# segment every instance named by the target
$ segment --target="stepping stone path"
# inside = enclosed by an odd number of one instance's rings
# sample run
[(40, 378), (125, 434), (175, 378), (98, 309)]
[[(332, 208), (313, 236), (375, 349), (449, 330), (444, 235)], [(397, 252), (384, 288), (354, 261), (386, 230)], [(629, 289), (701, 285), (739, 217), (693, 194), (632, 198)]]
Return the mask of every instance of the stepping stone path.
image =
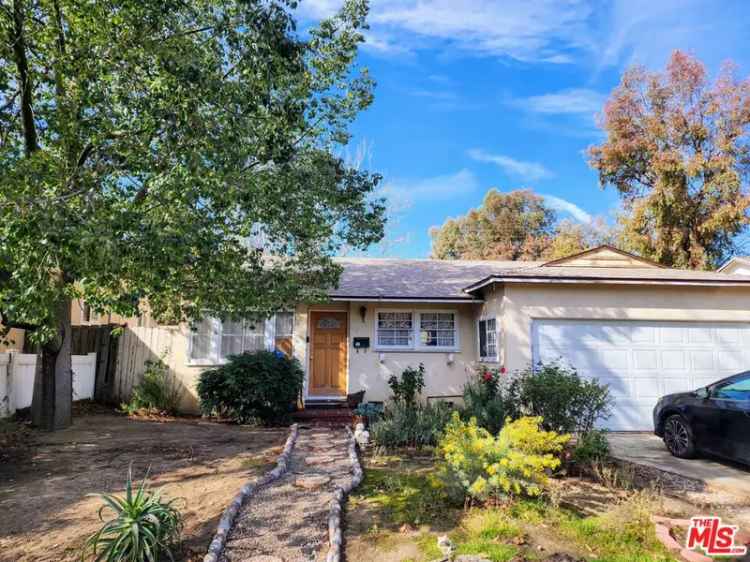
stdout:
[(256, 492), (242, 508), (230, 533), (221, 560), (223, 562), (324, 562), (328, 549), (328, 519), (330, 503), (336, 488), (351, 480), (351, 464), (347, 450), (349, 440), (345, 428), (327, 427), (300, 428), (297, 441), (292, 453), (289, 471), (279, 479)]

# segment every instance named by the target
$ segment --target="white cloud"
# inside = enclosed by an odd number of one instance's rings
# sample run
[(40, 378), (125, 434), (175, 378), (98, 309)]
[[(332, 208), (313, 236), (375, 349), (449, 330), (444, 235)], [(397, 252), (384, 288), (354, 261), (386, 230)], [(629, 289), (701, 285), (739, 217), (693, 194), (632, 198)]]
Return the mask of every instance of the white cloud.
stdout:
[[(619, 68), (637, 62), (652, 68), (662, 68), (671, 51), (677, 48), (693, 52), (715, 69), (725, 58), (747, 58), (747, 5), (741, 2), (723, 3), (717, 10), (704, 0), (609, 0), (605, 2), (588, 0), (372, 0), (367, 48), (380, 54), (393, 55), (434, 48), (476, 56), (495, 56), (519, 61), (558, 64), (575, 63), (589, 65), (595, 78), (600, 70), (613, 66)], [(334, 14), (344, 0), (303, 0), (298, 10), (303, 19), (317, 20)]]
[(592, 116), (602, 109), (606, 98), (604, 94), (587, 88), (572, 88), (555, 92), (523, 98), (513, 98), (508, 102), (512, 105), (533, 113), (549, 115), (573, 115), (577, 114)]
[(396, 211), (400, 211), (420, 202), (433, 201), (443, 201), (452, 199), (462, 194), (475, 192), (479, 188), (479, 183), (475, 175), (469, 169), (463, 169), (453, 174), (425, 178), (411, 179), (397, 179), (386, 182), (380, 193), (388, 200), (390, 208)]
[(517, 160), (506, 155), (492, 154), (477, 148), (468, 150), (468, 155), (476, 161), (495, 164), (505, 171), (509, 175), (526, 180), (534, 181), (551, 177), (555, 175), (543, 165), (541, 163)]
[(458, 97), (456, 93), (449, 91), (434, 90), (422, 89), (416, 89), (409, 91), (410, 95), (415, 97), (428, 98), (433, 100), (444, 101), (455, 101)]
[(741, 53), (746, 55), (747, 23), (747, 3), (714, 4), (700, 0), (613, 0), (597, 19), (598, 25), (592, 28), (593, 36), (598, 45), (596, 61), (599, 70), (609, 66), (622, 67), (636, 62), (653, 69), (661, 69), (674, 49), (686, 50), (697, 55), (714, 69), (726, 58), (735, 58)]
[[(373, 0), (369, 20), (371, 28), (367, 35), (372, 49), (381, 50), (384, 45), (398, 45), (402, 51), (433, 47), (455, 48), (472, 55), (505, 57), (521, 61), (561, 64), (570, 62), (573, 58), (570, 53), (587, 45), (589, 35), (584, 33), (586, 20), (592, 11), (585, 0), (538, 0), (532, 3), (525, 0), (429, 0)], [(300, 6), (301, 14), (313, 20), (332, 15), (341, 4), (343, 0), (304, 0)]]
[(542, 196), (549, 207), (558, 211), (570, 214), (572, 216), (578, 221), (584, 223), (590, 223), (593, 219), (592, 215), (582, 209), (573, 203), (564, 199), (550, 195), (542, 195)]

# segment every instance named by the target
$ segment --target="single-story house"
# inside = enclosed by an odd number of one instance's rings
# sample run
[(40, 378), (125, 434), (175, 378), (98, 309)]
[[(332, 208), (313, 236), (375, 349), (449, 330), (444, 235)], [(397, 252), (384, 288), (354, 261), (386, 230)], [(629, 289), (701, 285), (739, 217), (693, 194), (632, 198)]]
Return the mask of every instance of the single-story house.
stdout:
[(451, 261), (408, 259), (336, 258), (344, 268), (338, 287), (330, 291), (328, 305), (300, 305), (269, 320), (237, 321), (204, 320), (193, 330), (185, 329), (171, 366), (189, 389), (204, 368), (221, 363), (227, 355), (247, 350), (278, 347), (298, 358), (306, 373), (304, 396), (307, 405), (319, 401), (342, 400), (349, 394), (365, 389), (365, 401), (386, 401), (390, 395), (387, 379), (405, 368), (423, 363), (426, 369), (425, 397), (429, 400), (459, 400), (465, 382), (481, 363), (505, 367), (509, 373), (540, 361), (566, 361), (584, 375), (609, 384), (615, 401), (615, 411), (607, 426), (620, 430), (650, 430), (652, 408), (660, 395), (700, 387), (729, 374), (750, 368), (750, 275), (671, 269), (605, 245), (570, 257), (547, 262)]

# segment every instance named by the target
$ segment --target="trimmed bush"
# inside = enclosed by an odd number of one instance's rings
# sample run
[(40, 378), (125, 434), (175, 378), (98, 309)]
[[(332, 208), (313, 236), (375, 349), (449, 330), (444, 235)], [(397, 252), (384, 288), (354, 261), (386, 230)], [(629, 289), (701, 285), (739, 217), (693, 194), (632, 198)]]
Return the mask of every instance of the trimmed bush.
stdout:
[(515, 419), (524, 416), (543, 417), (543, 428), (552, 431), (583, 434), (591, 431), (597, 421), (606, 419), (611, 415), (612, 400), (608, 386), (600, 384), (596, 379), (590, 380), (581, 378), (575, 370), (556, 363), (544, 364), (540, 363), (534, 368), (530, 368), (513, 376), (506, 390), (505, 403), (508, 408), (507, 415)]
[(141, 382), (134, 388), (130, 401), (121, 405), (122, 410), (131, 415), (142, 411), (169, 414), (176, 414), (178, 408), (182, 392), (179, 384), (169, 372), (168, 367), (160, 360), (154, 361), (148, 360), (145, 364), (146, 369)]
[(570, 435), (562, 435), (541, 429), (541, 419), (537, 417), (524, 417), (506, 423), (497, 437), (478, 425), (475, 418), (467, 422), (462, 421), (458, 413), (454, 413), (439, 443), (439, 452), (444, 461), (441, 474), (448, 488), (478, 501), (498, 500), (515, 496), (539, 496), (545, 488), (548, 480), (547, 472), (558, 467), (560, 463), (558, 455), (569, 440)]
[(97, 561), (114, 562), (151, 562), (166, 558), (173, 559), (173, 552), (178, 544), (183, 524), (180, 512), (174, 505), (176, 500), (165, 501), (161, 498), (160, 491), (150, 491), (145, 478), (138, 488), (134, 492), (131, 473), (129, 469), (124, 497), (101, 494), (104, 504), (99, 511), (99, 518), (104, 521), (103, 514), (109, 510), (114, 513), (114, 517), (106, 521), (100, 529), (87, 539), (81, 554), (82, 561), (92, 554)]
[(205, 414), (227, 417), (239, 423), (276, 423), (286, 421), (292, 411), (301, 392), (303, 383), (303, 371), (298, 361), (288, 357), (280, 352), (259, 351), (251, 353), (245, 353), (229, 357), (228, 363), (218, 368), (201, 373), (197, 387), (201, 409)]
[(418, 403), (411, 405), (401, 402), (393, 402), (386, 407), (382, 418), (370, 426), (370, 437), (376, 445), (384, 448), (407, 447), (413, 447), (417, 448), (436, 445), (453, 411), (451, 406), (442, 402), (424, 404)]

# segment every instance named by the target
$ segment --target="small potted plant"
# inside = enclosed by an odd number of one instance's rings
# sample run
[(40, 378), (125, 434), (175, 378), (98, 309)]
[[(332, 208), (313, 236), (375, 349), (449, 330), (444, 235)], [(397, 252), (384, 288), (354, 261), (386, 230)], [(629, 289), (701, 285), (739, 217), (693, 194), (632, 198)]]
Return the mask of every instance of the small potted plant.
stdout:
[(383, 414), (383, 407), (382, 403), (363, 403), (356, 407), (354, 411), (354, 426), (356, 427), (359, 423), (364, 424), (365, 427), (368, 427), (374, 422), (378, 420)]

